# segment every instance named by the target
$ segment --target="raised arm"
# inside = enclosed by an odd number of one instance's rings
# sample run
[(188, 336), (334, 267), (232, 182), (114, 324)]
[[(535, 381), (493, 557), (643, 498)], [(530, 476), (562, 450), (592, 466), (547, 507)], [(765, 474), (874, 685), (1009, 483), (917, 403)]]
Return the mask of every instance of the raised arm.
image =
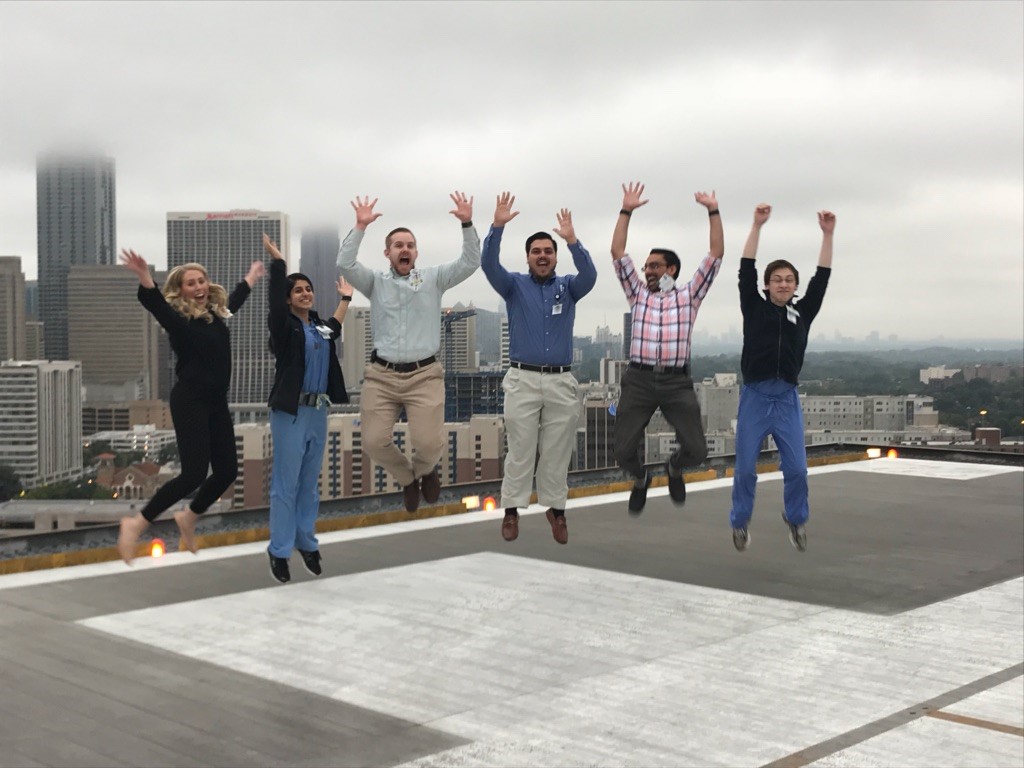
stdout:
[(284, 336), (287, 332), (287, 317), (290, 312), (288, 305), (288, 290), (286, 277), (287, 269), (286, 261), (277, 246), (265, 232), (263, 238), (263, 245), (265, 250), (271, 258), (270, 275), (270, 284), (268, 296), (268, 307), (269, 311), (268, 324), (272, 336), (278, 337), (277, 342), (284, 344)]
[(752, 226), (743, 250), (739, 271), (739, 287), (741, 310), (745, 313), (752, 307), (760, 305), (763, 301), (758, 289), (755, 263), (759, 241), (760, 230), (770, 217), (771, 211), (771, 206), (767, 204), (760, 204), (755, 208)]
[(835, 215), (831, 212), (827, 210), (818, 212), (818, 221), (823, 233), (822, 243), (819, 257), (818, 266), (821, 267), (831, 268), (833, 253), (833, 236), (836, 220)]
[(745, 244), (741, 258), (754, 260), (756, 258), (759, 241), (759, 236), (761, 228), (769, 219), (771, 212), (771, 206), (767, 204), (759, 204), (755, 209), (752, 227)]
[(188, 325), (188, 319), (169, 305), (155, 283), (149, 270), (149, 266), (141, 255), (131, 250), (123, 249), (121, 255), (123, 265), (138, 276), (139, 281), (138, 300), (144, 307), (171, 336), (180, 338), (180, 334), (186, 330)]
[(336, 287), (339, 297), (339, 303), (333, 315), (333, 317), (340, 326), (343, 322), (346, 315), (353, 296), (353, 286), (346, 281), (344, 277), (339, 277)]
[(261, 261), (254, 261), (244, 277), (236, 286), (228, 297), (228, 309), (231, 313), (235, 313), (242, 307), (249, 296), (253, 287), (263, 277), (266, 271)]
[(459, 259), (440, 265), (438, 269), (438, 286), (443, 291), (455, 286), (468, 278), (481, 264), (481, 252), (480, 241), (475, 229), (472, 224), (473, 196), (467, 198), (464, 192), (456, 191), (449, 196), (455, 204), (455, 208), (449, 212), (462, 223), (463, 239), (463, 248)]
[(355, 288), (368, 297), (372, 294), (373, 286), (373, 271), (358, 262), (358, 252), (366, 227), (378, 219), (382, 214), (372, 210), (378, 201), (376, 197), (371, 203), (368, 197), (362, 198), (358, 197), (350, 203), (356, 214), (356, 223), (354, 227), (345, 238), (340, 248), (337, 261), (337, 266), (344, 276)]
[(129, 249), (122, 249), (121, 256), (122, 264), (130, 271), (137, 275), (141, 287), (148, 289), (156, 287), (147, 263), (141, 255)]
[(644, 185), (638, 182), (630, 182), (628, 186), (624, 183), (622, 187), (624, 195), (621, 208), (618, 216), (613, 234), (611, 249), (612, 258), (616, 261), (622, 258), (625, 254), (629, 222), (632, 212), (637, 208), (647, 204), (648, 199), (641, 199), (644, 191)]
[(719, 207), (714, 190), (710, 194), (703, 192), (695, 192), (695, 200), (706, 208), (709, 216), (710, 232), (710, 242), (709, 249), (712, 256), (716, 259), (721, 259), (724, 254), (724, 236)]
[(481, 259), (481, 267), (488, 281), (499, 295), (506, 297), (512, 288), (512, 282), (508, 272), (500, 263), (500, 247), (504, 226), (520, 213), (512, 210), (516, 198), (507, 191), (497, 197), (495, 213), (490, 231), (484, 241)]
[(565, 240), (573, 257), (574, 264), (577, 270), (577, 274), (569, 278), (569, 290), (577, 301), (581, 299), (592, 290), (596, 282), (597, 273), (589, 254), (579, 241), (575, 233), (571, 213), (568, 209), (563, 208), (556, 216), (558, 226), (553, 231)]

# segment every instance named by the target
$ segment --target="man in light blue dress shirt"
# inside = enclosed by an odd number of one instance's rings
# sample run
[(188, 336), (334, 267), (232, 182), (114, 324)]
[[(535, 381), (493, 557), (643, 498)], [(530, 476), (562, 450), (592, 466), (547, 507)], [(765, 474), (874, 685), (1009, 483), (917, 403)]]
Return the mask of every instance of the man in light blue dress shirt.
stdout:
[(508, 309), (510, 368), (503, 380), (506, 437), (508, 444), (501, 495), (506, 512), (502, 525), (502, 536), (507, 542), (518, 538), (518, 508), (528, 506), (535, 474), (538, 502), (548, 508), (546, 515), (556, 542), (566, 544), (569, 540), (564, 512), (568, 493), (567, 474), (575, 439), (580, 406), (577, 396), (578, 383), (570, 371), (573, 356), (572, 339), (576, 303), (592, 290), (596, 282), (596, 270), (589, 254), (576, 237), (570, 211), (563, 209), (556, 215), (558, 227), (553, 231), (567, 242), (578, 274), (565, 276), (556, 274), (557, 244), (548, 232), (537, 232), (526, 240), (527, 273), (510, 273), (499, 263), (500, 245), (504, 226), (519, 214), (512, 211), (516, 199), (507, 191), (498, 197), (493, 224), (483, 246), (482, 267), (489, 282), (505, 301)]
[[(366, 227), (383, 214), (373, 211), (378, 199), (358, 198), (351, 203), (356, 213), (356, 224), (341, 244), (337, 264), (343, 277), (370, 300), (374, 347), (365, 375), (360, 401), (363, 448), (368, 457), (391, 474), (402, 485), (405, 507), (410, 512), (417, 510), (421, 498), (432, 504), (440, 497), (440, 481), (436, 467), (444, 451), (444, 374), (439, 359), (442, 292), (466, 280), (480, 265), (480, 241), (472, 222), (472, 199), (457, 191), (450, 196), (456, 207), (449, 212), (461, 222), (464, 241), (460, 258), (434, 267), (416, 268), (418, 252), (415, 236), (405, 227), (393, 229), (386, 237), (384, 254), (390, 268), (376, 272), (356, 260)], [(411, 458), (393, 442), (393, 429), (403, 408), (407, 417)]]

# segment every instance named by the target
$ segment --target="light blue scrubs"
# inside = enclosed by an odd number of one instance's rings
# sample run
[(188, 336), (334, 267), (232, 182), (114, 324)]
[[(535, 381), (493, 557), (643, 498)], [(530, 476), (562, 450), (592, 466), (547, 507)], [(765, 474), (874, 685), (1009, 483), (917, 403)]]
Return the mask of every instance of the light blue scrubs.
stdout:
[(317, 406), (299, 405), (296, 416), (280, 410), (271, 410), (270, 423), (274, 450), (270, 494), (270, 543), (267, 551), (274, 557), (289, 558), (294, 548), (307, 552), (318, 551), (315, 526), (319, 505), (319, 478), (327, 428), (328, 401), (326, 395), (330, 349), (329, 344), (314, 324), (305, 323), (305, 364), (303, 392), (322, 394)]

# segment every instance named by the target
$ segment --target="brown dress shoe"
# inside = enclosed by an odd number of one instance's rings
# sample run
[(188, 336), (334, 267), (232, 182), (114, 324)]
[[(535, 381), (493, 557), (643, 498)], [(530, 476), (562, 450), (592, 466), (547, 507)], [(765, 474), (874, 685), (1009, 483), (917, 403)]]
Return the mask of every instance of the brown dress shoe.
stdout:
[(419, 482), (415, 480), (403, 488), (404, 505), (407, 511), (411, 513), (418, 509), (420, 497), (420, 489)]
[(517, 539), (519, 532), (518, 522), (519, 522), (518, 511), (506, 511), (502, 524), (501, 530), (502, 536), (505, 541), (513, 541)]
[(422, 496), (424, 501), (432, 504), (438, 501), (440, 495), (441, 487), (440, 480), (436, 469), (424, 476), (420, 479)]
[(568, 541), (567, 523), (564, 515), (556, 516), (553, 509), (549, 509), (546, 513), (546, 517), (552, 528), (553, 539), (558, 543), (565, 545)]

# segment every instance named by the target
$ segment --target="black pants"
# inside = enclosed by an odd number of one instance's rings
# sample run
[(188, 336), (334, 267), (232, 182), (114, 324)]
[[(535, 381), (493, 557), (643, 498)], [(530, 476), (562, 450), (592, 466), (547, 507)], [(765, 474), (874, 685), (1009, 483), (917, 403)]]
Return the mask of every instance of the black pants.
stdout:
[(639, 456), (639, 448), (647, 426), (656, 410), (660, 408), (666, 419), (675, 430), (680, 447), (670, 458), (672, 466), (677, 469), (700, 464), (707, 458), (707, 446), (701, 422), (701, 414), (690, 377), (681, 373), (658, 372), (627, 368), (624, 372), (621, 383), (621, 393), (615, 414), (614, 447), (617, 464), (636, 479), (644, 478), (645, 470)]
[[(178, 451), (182, 469), (181, 474), (169, 481), (160, 488), (142, 511), (142, 516), (150, 522), (175, 503), (199, 488), (189, 508), (196, 514), (204, 513), (235, 481), (238, 471), (234, 429), (225, 393), (212, 393), (206, 388), (180, 381), (175, 384), (170, 396), (170, 409), (175, 429)], [(212, 473), (207, 479), (207, 471), (212, 468)]]

